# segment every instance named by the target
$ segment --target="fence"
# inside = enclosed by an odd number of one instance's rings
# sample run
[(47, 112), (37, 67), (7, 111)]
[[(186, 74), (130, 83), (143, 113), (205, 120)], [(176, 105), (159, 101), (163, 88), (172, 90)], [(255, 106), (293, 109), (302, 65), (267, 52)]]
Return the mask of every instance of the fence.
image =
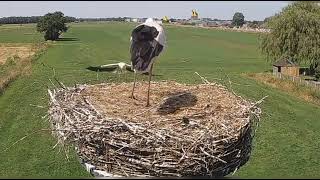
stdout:
[(281, 73), (277, 72), (273, 72), (273, 75), (278, 78), (281, 79), (289, 80), (293, 82), (298, 84), (307, 86), (311, 88), (316, 88), (314, 89), (320, 90), (320, 82), (311, 81), (311, 80), (308, 81), (299, 77), (297, 77), (285, 75)]

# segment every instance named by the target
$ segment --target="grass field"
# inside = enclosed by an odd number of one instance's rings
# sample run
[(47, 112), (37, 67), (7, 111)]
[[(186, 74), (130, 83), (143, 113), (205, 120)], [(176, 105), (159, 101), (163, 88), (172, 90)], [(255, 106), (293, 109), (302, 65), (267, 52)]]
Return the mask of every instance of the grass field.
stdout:
[[(254, 147), (251, 158), (247, 164), (237, 171), (234, 176), (242, 178), (285, 178), (320, 177), (320, 145), (319, 141), (320, 137), (320, 108), (284, 92), (260, 83), (241, 75), (242, 73), (263, 72), (267, 71), (271, 68), (261, 57), (257, 48), (258, 43), (257, 34), (237, 32), (227, 32), (216, 30), (176, 27), (170, 26), (166, 28), (168, 43), (167, 51), (159, 59), (155, 66), (155, 75), (154, 80), (173, 80), (186, 83), (201, 83), (201, 79), (193, 72), (198, 72), (210, 81), (218, 81), (227, 85), (228, 77), (233, 82), (232, 87), (238, 94), (253, 100), (258, 100), (266, 95), (270, 96), (263, 103), (263, 116), (254, 143)], [(129, 36), (134, 24), (114, 23), (80, 23), (71, 25), (70, 31), (62, 36), (66, 38), (75, 38), (71, 40), (52, 42), (51, 47), (34, 62), (31, 75), (22, 77), (12, 83), (0, 98), (0, 177), (37, 177), (60, 177), (91, 177), (79, 164), (74, 153), (70, 153), (70, 162), (66, 161), (64, 153), (52, 148), (56, 142), (49, 132), (45, 131), (31, 135), (21, 141), (5, 151), (5, 149), (24, 136), (42, 128), (48, 128), (48, 122), (42, 118), (46, 113), (48, 100), (47, 88), (53, 88), (49, 79), (53, 79), (53, 68), (58, 79), (67, 85), (71, 86), (75, 83), (87, 83), (91, 84), (118, 80), (117, 75), (110, 73), (97, 73), (86, 70), (87, 67), (121, 61), (129, 62)], [(20, 26), (0, 26), (0, 43), (37, 42), (42, 40), (41, 34), (35, 33), (35, 25)], [(34, 105), (44, 106), (44, 108), (35, 107)], [(132, 76), (128, 76), (128, 81), (132, 80)]]

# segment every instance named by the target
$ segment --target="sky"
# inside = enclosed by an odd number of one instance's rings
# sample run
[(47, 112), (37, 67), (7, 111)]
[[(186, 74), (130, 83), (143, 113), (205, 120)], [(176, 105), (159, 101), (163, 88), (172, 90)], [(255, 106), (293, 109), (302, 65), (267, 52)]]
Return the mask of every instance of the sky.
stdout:
[(280, 12), (282, 8), (288, 5), (290, 1), (0, 1), (0, 17), (19, 16), (40, 16), (50, 12), (59, 11), (63, 12), (66, 16), (71, 16), (79, 18), (95, 18), (99, 17), (103, 18), (110, 17), (133, 17), (138, 18), (147, 17), (161, 18), (165, 16), (172, 18), (190, 18), (192, 9), (195, 9), (198, 13), (200, 18), (214, 18), (227, 20), (231, 20), (235, 12), (242, 12), (245, 17), (245, 20), (264, 20), (264, 18), (271, 16), (278, 12)]

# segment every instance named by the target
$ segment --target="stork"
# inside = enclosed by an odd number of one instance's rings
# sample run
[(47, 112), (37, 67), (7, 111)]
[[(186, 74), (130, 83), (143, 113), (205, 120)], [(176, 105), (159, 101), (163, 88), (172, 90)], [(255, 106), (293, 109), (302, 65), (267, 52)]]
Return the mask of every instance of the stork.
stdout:
[(111, 68), (111, 69), (119, 71), (119, 69), (121, 73), (126, 71), (123, 70), (129, 70), (130, 72), (131, 68), (131, 65), (123, 62), (118, 62), (120, 63), (116, 63), (103, 65), (100, 66), (101, 69), (107, 68)]
[(126, 71), (130, 71), (133, 72), (131, 65), (123, 62), (118, 62), (120, 63), (105, 64), (107, 65), (94, 66), (96, 67), (92, 66), (88, 67), (87, 69), (94, 71), (110, 71), (118, 74), (118, 78), (120, 79), (120, 74), (124, 74), (126, 80)]
[(123, 62), (118, 62), (120, 63), (115, 63), (103, 65), (97, 66), (89, 66), (87, 69), (94, 71), (111, 71), (116, 72), (114, 71), (126, 72), (123, 70), (132, 71), (131, 65)]
[(118, 78), (120, 79), (120, 74), (124, 74), (125, 78), (126, 81), (127, 78), (126, 73), (127, 69), (128, 71), (132, 71), (131, 65), (123, 62), (121, 62), (117, 63), (104, 65), (99, 66), (102, 68), (100, 69), (109, 68), (114, 68), (117, 74), (118, 74)]
[(165, 48), (166, 42), (166, 38), (164, 30), (162, 26), (151, 18), (148, 18), (144, 23), (137, 26), (133, 29), (130, 40), (131, 44), (130, 48), (132, 69), (134, 70), (134, 81), (132, 90), (131, 97), (135, 99), (134, 94), (135, 85), (136, 81), (136, 73), (148, 73), (149, 76), (148, 81), (147, 102), (146, 106), (150, 105), (149, 101), (150, 93), (150, 85), (152, 73), (153, 65), (156, 59)]

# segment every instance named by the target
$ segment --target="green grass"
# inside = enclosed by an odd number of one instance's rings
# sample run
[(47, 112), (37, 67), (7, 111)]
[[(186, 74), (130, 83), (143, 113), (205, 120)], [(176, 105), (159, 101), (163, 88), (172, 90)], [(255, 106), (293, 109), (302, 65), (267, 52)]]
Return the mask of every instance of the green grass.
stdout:
[(41, 40), (42, 38), (40, 35), (40, 33), (36, 32), (35, 24), (20, 25), (16, 24), (14, 25), (1, 25), (0, 28), (0, 43), (33, 43)]
[[(269, 178), (320, 177), (320, 145), (319, 141), (320, 137), (320, 111), (319, 107), (303, 101), (288, 94), (240, 75), (241, 73), (254, 72), (263, 72), (270, 69), (269, 65), (261, 57), (257, 48), (258, 43), (256, 34), (237, 32), (228, 32), (213, 30), (167, 26), (166, 30), (168, 41), (168, 48), (158, 60), (155, 66), (155, 80), (173, 80), (186, 83), (201, 83), (201, 79), (194, 74), (195, 70), (210, 80), (222, 79), (221, 83), (227, 84), (227, 75), (233, 83), (232, 88), (241, 95), (252, 100), (257, 100), (267, 95), (269, 96), (263, 104), (263, 116), (255, 138), (253, 151), (249, 162), (238, 170), (234, 176), (244, 178)], [(130, 31), (136, 25), (121, 23), (81, 23), (72, 25), (68, 33), (64, 34), (64, 37), (79, 38), (79, 41), (64, 41), (56, 42), (39, 58), (34, 63), (31, 76), (21, 77), (10, 85), (0, 99), (0, 177), (90, 177), (86, 171), (82, 168), (72, 152), (69, 163), (65, 160), (64, 153), (52, 148), (56, 141), (49, 132), (42, 132), (28, 137), (5, 152), (3, 150), (24, 136), (36, 130), (49, 127), (48, 122), (41, 118), (46, 114), (48, 101), (47, 87), (52, 88), (50, 81), (54, 73), (49, 67), (53, 67), (59, 80), (70, 86), (76, 83), (87, 83), (91, 84), (104, 82), (117, 81), (117, 75), (110, 73), (100, 73), (97, 79), (97, 73), (86, 70), (86, 67), (121, 61), (129, 62), (129, 41)], [(6, 36), (0, 34), (0, 42), (35, 42), (42, 39), (41, 34), (27, 35), (21, 35), (26, 32), (35, 32), (34, 24), (21, 27), (12, 27), (13, 31), (1, 30), (5, 26), (0, 26), (0, 32), (5, 32)], [(29, 104), (46, 106), (46, 108), (37, 108)], [(129, 75), (128, 81), (133, 80)]]

